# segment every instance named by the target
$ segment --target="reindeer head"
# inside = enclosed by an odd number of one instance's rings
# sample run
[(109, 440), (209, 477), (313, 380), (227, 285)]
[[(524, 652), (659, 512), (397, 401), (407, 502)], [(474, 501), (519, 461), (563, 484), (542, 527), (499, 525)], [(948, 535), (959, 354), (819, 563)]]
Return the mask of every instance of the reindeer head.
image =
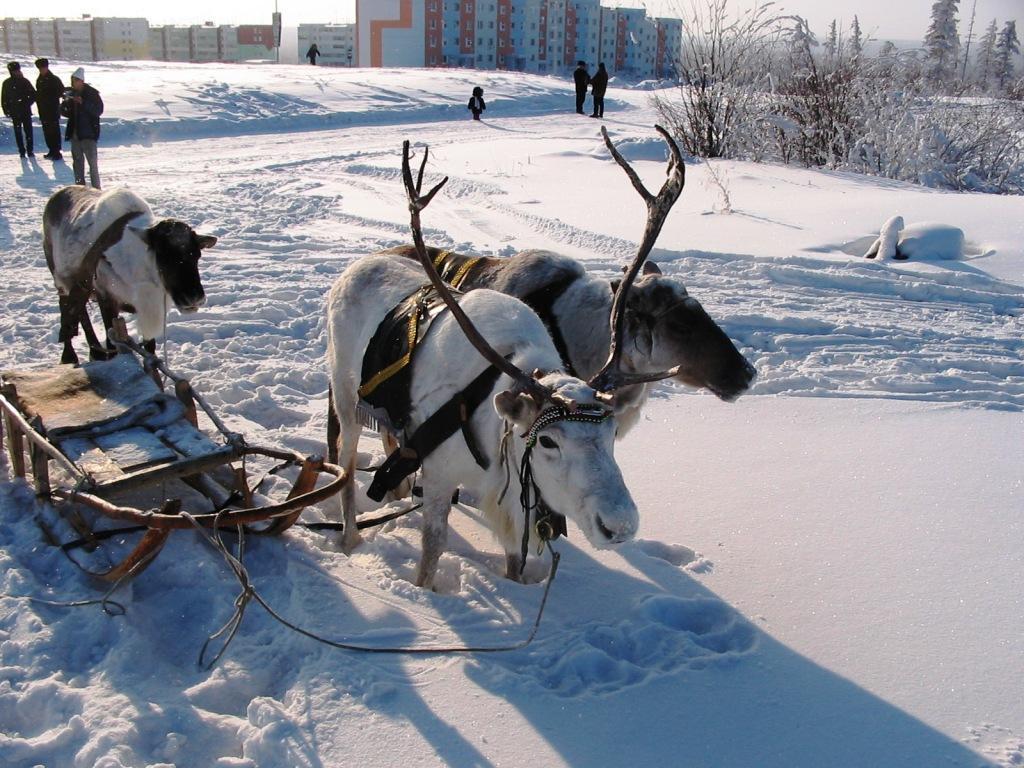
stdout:
[[(538, 501), (550, 510), (573, 520), (593, 546), (603, 548), (631, 540), (638, 529), (638, 513), (613, 456), (616, 423), (611, 412), (597, 400), (595, 392), (578, 379), (556, 372), (539, 377), (539, 383), (563, 401), (572, 401), (575, 409), (536, 400), (519, 389), (503, 391), (494, 397), (494, 408), (512, 429), (511, 438), (520, 443), (513, 452), (522, 459), (520, 483), (533, 482), (538, 492)], [(522, 477), (527, 463), (530, 477)]]
[[(646, 204), (648, 212), (645, 230), (636, 256), (614, 288), (611, 322), (611, 341), (608, 362), (588, 383), (599, 391), (612, 391), (620, 387), (672, 377), (684, 383), (708, 388), (724, 400), (731, 401), (748, 388), (756, 372), (696, 300), (689, 296), (682, 285), (662, 276), (660, 269), (646, 261), (668, 214), (685, 185), (685, 166), (677, 144), (661, 126), (655, 126), (670, 147), (670, 157), (666, 180), (657, 195), (652, 195), (613, 145), (605, 128), (601, 129), (605, 144)], [(638, 354), (634, 357), (627, 352), (626, 337)], [(622, 368), (624, 356), (632, 370), (626, 373)]]
[(217, 241), (217, 237), (197, 234), (187, 223), (174, 219), (163, 219), (147, 229), (137, 232), (155, 256), (156, 266), (166, 291), (178, 309), (183, 312), (195, 311), (205, 303), (205, 293), (200, 277), (198, 263), (204, 249), (211, 248)]
[(749, 388), (757, 372), (736, 348), (730, 339), (708, 314), (697, 300), (689, 295), (684, 285), (677, 278), (664, 276), (656, 265), (647, 261), (644, 266), (643, 274), (634, 284), (626, 300), (623, 359), (632, 370), (642, 373), (674, 368), (678, 371), (672, 378), (681, 383), (698, 388), (706, 388), (726, 402), (733, 401)]

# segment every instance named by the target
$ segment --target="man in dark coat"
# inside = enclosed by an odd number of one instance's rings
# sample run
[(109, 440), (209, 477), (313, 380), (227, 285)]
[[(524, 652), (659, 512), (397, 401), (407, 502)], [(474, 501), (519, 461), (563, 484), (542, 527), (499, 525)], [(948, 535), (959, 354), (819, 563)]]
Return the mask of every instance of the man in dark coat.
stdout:
[(71, 76), (72, 93), (61, 104), (60, 113), (68, 118), (65, 139), (71, 143), (75, 183), (85, 185), (85, 163), (88, 159), (91, 185), (100, 190), (100, 178), (98, 168), (97, 143), (100, 133), (100, 118), (105, 107), (97, 90), (85, 83), (84, 69), (80, 66)]
[(36, 99), (35, 89), (23, 74), (19, 62), (12, 61), (7, 64), (10, 76), (4, 81), (0, 90), (0, 102), (3, 114), (11, 118), (20, 157), (34, 157), (33, 147), (32, 106)]
[(316, 58), (321, 55), (317, 44), (313, 43), (307, 51), (306, 58), (309, 59), (311, 65), (316, 65)]
[(591, 81), (591, 79), (587, 70), (585, 61), (579, 60), (573, 74), (575, 84), (576, 96), (576, 112), (579, 114), (584, 114), (583, 106), (586, 98), (587, 88)]
[(62, 160), (62, 141), (60, 133), (60, 101), (64, 91), (64, 86), (61, 80), (49, 68), (48, 58), (41, 58), (36, 60), (35, 65), (39, 72), (36, 83), (37, 108), (44, 136), (49, 152), (43, 157), (53, 160)]
[(593, 103), (593, 112), (590, 117), (603, 118), (604, 106), (604, 98), (608, 82), (608, 74), (604, 63), (599, 63), (597, 71), (591, 80)]

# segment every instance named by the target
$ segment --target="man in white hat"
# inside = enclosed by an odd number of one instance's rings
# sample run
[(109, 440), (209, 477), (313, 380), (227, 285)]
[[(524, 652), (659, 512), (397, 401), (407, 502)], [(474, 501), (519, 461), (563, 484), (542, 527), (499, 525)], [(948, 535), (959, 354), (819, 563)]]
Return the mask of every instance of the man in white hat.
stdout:
[(88, 161), (91, 186), (100, 190), (100, 178), (98, 168), (97, 143), (100, 133), (100, 117), (104, 109), (103, 102), (98, 91), (85, 82), (84, 68), (78, 67), (71, 76), (72, 91), (65, 98), (61, 106), (61, 114), (69, 118), (65, 136), (71, 145), (75, 183), (85, 186), (85, 162)]

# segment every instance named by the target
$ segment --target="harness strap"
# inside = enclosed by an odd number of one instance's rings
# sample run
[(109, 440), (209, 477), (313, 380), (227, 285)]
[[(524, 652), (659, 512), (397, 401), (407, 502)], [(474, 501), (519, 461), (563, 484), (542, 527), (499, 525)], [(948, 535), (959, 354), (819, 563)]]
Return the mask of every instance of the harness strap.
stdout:
[(547, 285), (521, 298), (541, 319), (547, 328), (554, 344), (565, 366), (566, 372), (573, 376), (578, 377), (570, 358), (566, 341), (562, 333), (557, 320), (553, 313), (553, 306), (573, 282), (577, 280), (577, 275), (570, 275)]
[(470, 426), (470, 418), (480, 404), (488, 397), (501, 372), (494, 366), (489, 366), (466, 387), (451, 398), (419, 426), (405, 444), (390, 454), (376, 473), (367, 491), (368, 498), (380, 502), (386, 493), (399, 485), (403, 479), (417, 471), (424, 459), (449, 438), (460, 430), (474, 459), (481, 468), (487, 469), (490, 463), (486, 455), (482, 452)]

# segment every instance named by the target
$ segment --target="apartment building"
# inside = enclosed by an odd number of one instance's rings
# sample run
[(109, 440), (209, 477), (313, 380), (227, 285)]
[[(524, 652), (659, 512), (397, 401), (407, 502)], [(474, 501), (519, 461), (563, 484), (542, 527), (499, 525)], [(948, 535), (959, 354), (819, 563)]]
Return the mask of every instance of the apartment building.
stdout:
[(678, 64), (682, 51), (682, 41), (683, 27), (681, 19), (669, 18), (655, 18), (654, 23), (656, 28), (657, 42), (654, 66), (656, 78), (671, 78), (676, 77), (678, 70)]
[(130, 18), (98, 17), (92, 19), (91, 26), (93, 46), (93, 59), (97, 61), (116, 60), (132, 60), (149, 58), (149, 22), (143, 18)]
[(190, 60), (194, 62), (213, 62), (221, 60), (219, 36), (219, 29), (210, 21), (202, 25), (193, 25), (189, 27), (190, 37)]
[(30, 28), (30, 22), (26, 20), (18, 20), (6, 17), (3, 21), (3, 41), (6, 50), (12, 53), (23, 54), (28, 54), (33, 52), (32, 38)]
[(638, 79), (670, 75), (681, 47), (682, 23), (676, 19), (650, 19), (643, 9), (601, 7), (600, 0), (357, 0), (356, 45), (358, 66), (437, 66), (516, 70), (564, 75), (574, 69), (577, 60), (585, 60), (591, 68), (603, 60), (610, 71)]
[(236, 26), (237, 46), (236, 56), (231, 61), (261, 60), (265, 61), (276, 59), (276, 39), (273, 26), (269, 25), (240, 25)]
[(426, 67), (428, 36), (428, 16), (436, 22), (441, 10), (443, 0), (356, 0), (356, 60), (359, 67)]
[(29, 19), (29, 36), (31, 40), (31, 49), (36, 57), (55, 57), (57, 53), (57, 42), (55, 26), (52, 19)]
[(321, 55), (317, 63), (322, 65), (351, 67), (355, 65), (355, 24), (299, 24), (297, 32), (297, 51), (301, 62), (312, 44), (316, 43)]
[(58, 55), (63, 58), (77, 60), (94, 60), (91, 19), (65, 19), (59, 18), (54, 20), (57, 51)]

